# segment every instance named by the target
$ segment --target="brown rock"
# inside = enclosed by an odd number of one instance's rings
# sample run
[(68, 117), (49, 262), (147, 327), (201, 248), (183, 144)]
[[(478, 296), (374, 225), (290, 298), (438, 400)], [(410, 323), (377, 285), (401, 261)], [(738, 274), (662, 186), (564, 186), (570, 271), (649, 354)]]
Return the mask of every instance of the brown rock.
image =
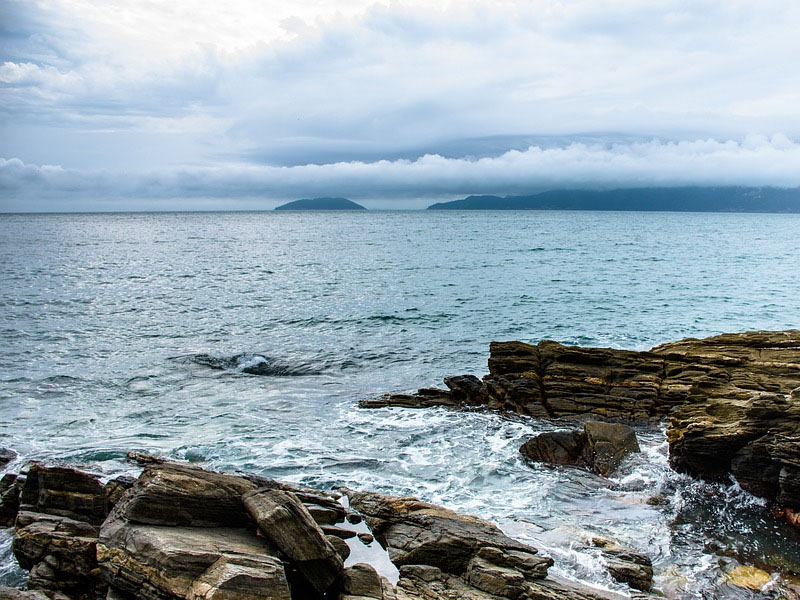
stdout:
[(596, 474), (606, 476), (612, 473), (628, 453), (640, 451), (634, 432), (628, 425), (591, 421), (584, 424), (583, 430), (544, 432), (525, 442), (520, 448), (520, 452), (530, 460), (559, 465), (581, 465), (592, 469)]
[(298, 569), (316, 592), (322, 594), (339, 581), (343, 570), (343, 564), (338, 554), (307, 510), (293, 493), (274, 489), (260, 489), (245, 494), (243, 498), (245, 506), (265, 536), (296, 565)]
[(242, 502), (242, 494), (256, 489), (256, 484), (242, 477), (206, 471), (197, 467), (171, 462), (152, 462), (147, 465), (136, 483), (114, 508), (115, 516), (134, 523), (168, 526), (242, 527), (251, 526), (252, 522)]

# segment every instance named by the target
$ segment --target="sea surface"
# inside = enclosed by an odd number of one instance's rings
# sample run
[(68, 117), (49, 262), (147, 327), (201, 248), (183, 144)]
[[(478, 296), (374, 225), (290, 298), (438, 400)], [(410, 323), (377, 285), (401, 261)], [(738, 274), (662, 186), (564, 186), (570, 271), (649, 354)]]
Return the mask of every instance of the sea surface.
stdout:
[[(187, 460), (212, 469), (241, 470), (326, 488), (339, 484), (416, 497), (487, 518), (556, 559), (551, 573), (610, 589), (627, 590), (609, 578), (596, 551), (586, 547), (593, 536), (609, 537), (647, 553), (655, 563), (656, 585), (670, 598), (766, 598), (770, 595), (728, 586), (724, 574), (740, 564), (758, 565), (774, 573), (800, 570), (799, 536), (774, 521), (763, 504), (734, 486), (701, 484), (669, 470), (664, 427), (638, 430), (643, 452), (630, 458), (612, 479), (604, 479), (580, 470), (526, 464), (517, 449), (533, 433), (556, 426), (531, 419), (476, 411), (358, 409), (358, 399), (439, 384), (444, 375), (485, 372), (490, 340), (556, 340), (564, 343), (643, 349), (671, 340), (745, 330), (800, 327), (800, 215), (571, 212), (305, 212), (0, 215), (0, 444), (20, 454), (6, 470), (19, 470), (29, 458), (81, 464), (107, 477), (133, 469), (122, 458), (131, 449)], [(8, 531), (0, 533), (0, 582), (17, 584), (25, 577), (10, 558)], [(243, 372), (256, 366), (260, 376)]]

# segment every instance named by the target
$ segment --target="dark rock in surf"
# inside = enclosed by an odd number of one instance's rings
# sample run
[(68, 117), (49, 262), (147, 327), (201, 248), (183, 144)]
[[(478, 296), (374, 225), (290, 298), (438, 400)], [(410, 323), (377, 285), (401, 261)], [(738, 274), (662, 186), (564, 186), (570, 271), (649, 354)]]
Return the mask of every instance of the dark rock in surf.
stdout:
[(585, 424), (583, 430), (544, 432), (527, 441), (520, 448), (520, 452), (529, 460), (557, 465), (575, 465), (586, 466), (598, 475), (607, 476), (612, 473), (625, 457), (632, 452), (640, 452), (634, 431), (626, 425), (591, 421)]
[(0, 467), (4, 466), (16, 459), (17, 453), (11, 449), (0, 447)]
[(25, 481), (25, 477), (11, 473), (6, 473), (0, 480), (0, 526), (5, 527), (9, 527), (13, 526), (15, 520), (19, 509), (21, 491)]

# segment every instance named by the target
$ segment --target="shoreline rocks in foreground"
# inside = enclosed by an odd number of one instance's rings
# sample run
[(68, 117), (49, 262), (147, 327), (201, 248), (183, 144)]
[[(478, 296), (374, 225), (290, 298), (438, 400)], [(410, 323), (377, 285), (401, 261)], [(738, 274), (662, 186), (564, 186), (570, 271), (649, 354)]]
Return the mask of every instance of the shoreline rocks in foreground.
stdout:
[[(547, 574), (553, 559), (539, 555), (536, 549), (506, 536), (489, 522), (411, 498), (345, 490), (350, 502), (347, 509), (334, 493), (281, 483), (254, 476), (217, 473), (186, 464), (133, 454), (144, 468), (137, 479), (122, 477), (103, 484), (96, 476), (73, 468), (34, 463), (12, 483), (20, 490), (14, 523), (13, 552), (22, 567), (30, 570), (26, 591), (0, 589), (0, 598), (70, 600), (177, 600), (467, 600), (607, 600), (623, 596), (554, 579)], [(650, 589), (652, 573), (647, 557), (613, 548), (608, 562), (611, 575), (641, 591)], [(344, 566), (353, 544), (366, 544), (385, 552), (400, 572), (395, 585), (365, 562)], [(371, 531), (358, 534), (346, 524), (363, 521)]]
[(769, 500), (776, 513), (794, 525), (800, 525), (800, 330), (758, 331), (720, 335), (704, 339), (689, 338), (642, 351), (567, 346), (548, 340), (535, 345), (518, 342), (491, 342), (488, 374), (481, 379), (471, 375), (444, 378), (447, 389), (422, 389), (414, 394), (390, 394), (359, 402), (363, 408), (443, 406), (457, 408), (480, 408), (517, 413), (547, 420), (601, 420), (631, 423), (652, 423), (670, 417), (667, 433), (672, 468), (712, 482), (733, 476), (744, 490)]

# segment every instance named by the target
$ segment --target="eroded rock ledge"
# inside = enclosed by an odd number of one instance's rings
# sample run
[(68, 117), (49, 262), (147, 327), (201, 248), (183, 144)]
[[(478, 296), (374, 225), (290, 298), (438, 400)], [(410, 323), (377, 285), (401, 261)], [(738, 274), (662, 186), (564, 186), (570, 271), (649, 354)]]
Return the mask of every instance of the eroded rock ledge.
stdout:
[(519, 413), (541, 419), (564, 419), (651, 422), (670, 417), (668, 436), (671, 464), (678, 470), (712, 481), (734, 476), (743, 489), (772, 501), (777, 511), (795, 525), (800, 525), (800, 334), (800, 330), (730, 333), (704, 339), (689, 338), (643, 351), (573, 347), (546, 340), (534, 345), (518, 342), (491, 342), (488, 374), (481, 379), (471, 375), (444, 378), (447, 389), (423, 389), (414, 394), (389, 394), (359, 403), (364, 408), (395, 406), (426, 408), (432, 406), (475, 407)]
[[(347, 490), (348, 509), (336, 494), (247, 475), (217, 473), (180, 463), (134, 454), (144, 468), (138, 479), (122, 477), (103, 484), (97, 476), (73, 468), (35, 463), (11, 483), (20, 493), (6, 509), (15, 514), (13, 551), (21, 566), (30, 570), (27, 591), (0, 588), (0, 599), (83, 600), (433, 600), (555, 600), (569, 597), (578, 600), (605, 600), (623, 597), (559, 581), (547, 576), (553, 561), (538, 554), (536, 549), (507, 537), (491, 523), (410, 498)], [(352, 544), (380, 545), (400, 571), (396, 586), (367, 563), (344, 566)], [(627, 571), (653, 576), (623, 556), (616, 567), (636, 589), (649, 589), (649, 584), (629, 575)], [(346, 524), (363, 522), (372, 530), (358, 535)]]

